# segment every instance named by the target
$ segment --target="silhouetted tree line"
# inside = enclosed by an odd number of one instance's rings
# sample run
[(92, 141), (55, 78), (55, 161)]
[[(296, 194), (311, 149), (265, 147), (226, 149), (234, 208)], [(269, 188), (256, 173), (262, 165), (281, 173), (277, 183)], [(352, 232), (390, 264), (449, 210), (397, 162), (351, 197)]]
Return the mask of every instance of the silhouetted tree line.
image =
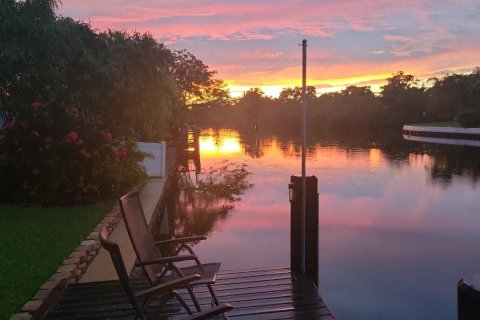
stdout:
[[(324, 129), (345, 131), (363, 129), (399, 128), (404, 124), (451, 121), (459, 120), (462, 126), (480, 126), (480, 67), (469, 74), (456, 74), (430, 79), (432, 85), (428, 87), (418, 85), (418, 80), (413, 76), (400, 71), (390, 76), (378, 95), (374, 94), (368, 86), (350, 86), (339, 92), (326, 93), (316, 97), (314, 86), (307, 87), (308, 110), (308, 120), (310, 127), (320, 127)], [(264, 128), (280, 129), (299, 128), (301, 123), (301, 104), (302, 90), (298, 87), (293, 88), (284, 88), (277, 99), (268, 97), (258, 88), (249, 89), (235, 104), (191, 110), (192, 119), (198, 119), (212, 125), (233, 125), (241, 128), (260, 126)]]

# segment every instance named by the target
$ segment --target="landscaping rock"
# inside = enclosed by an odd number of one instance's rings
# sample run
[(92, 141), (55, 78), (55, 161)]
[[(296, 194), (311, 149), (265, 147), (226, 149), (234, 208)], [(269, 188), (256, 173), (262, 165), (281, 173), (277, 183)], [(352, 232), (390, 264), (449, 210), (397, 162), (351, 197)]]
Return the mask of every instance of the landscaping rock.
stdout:
[(63, 265), (78, 265), (80, 262), (80, 258), (76, 257), (71, 257), (73, 258), (67, 258), (67, 259), (63, 261)]
[(43, 304), (43, 300), (29, 300), (21, 309), (21, 311), (31, 313), (29, 314), (33, 314), (39, 311)]
[(67, 273), (72, 274), (76, 271), (77, 267), (76, 265), (62, 265), (64, 266), (59, 267), (57, 271), (57, 273)]
[(85, 251), (75, 251), (71, 254), (70, 254), (69, 258), (78, 258), (80, 263), (83, 263), (85, 261), (86, 255)]
[(32, 319), (32, 315), (30, 313), (24, 312), (25, 313), (20, 313), (12, 315), (10, 318), (10, 320), (30, 320)]
[(94, 232), (90, 233), (87, 237), (87, 240), (95, 240), (98, 244), (99, 240), (99, 232)]
[(41, 289), (36, 293), (32, 299), (33, 300), (47, 300), (52, 293), (52, 291), (55, 289)]
[(41, 289), (50, 290), (62, 288), (64, 282), (60, 279), (56, 279), (54, 280), (49, 280), (43, 284), (40, 288)]

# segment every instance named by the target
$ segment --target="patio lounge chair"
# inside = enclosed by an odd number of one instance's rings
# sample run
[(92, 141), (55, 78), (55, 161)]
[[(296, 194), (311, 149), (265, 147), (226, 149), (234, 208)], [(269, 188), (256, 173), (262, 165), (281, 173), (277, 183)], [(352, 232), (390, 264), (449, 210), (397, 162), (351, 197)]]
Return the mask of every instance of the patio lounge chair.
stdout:
[(146, 319), (145, 311), (151, 299), (154, 295), (171, 297), (172, 296), (176, 297), (181, 304), (185, 309), (189, 315), (185, 320), (195, 320), (208, 319), (214, 316), (223, 314), (234, 308), (229, 304), (221, 304), (194, 314), (180, 295), (174, 290), (186, 287), (193, 281), (198, 281), (201, 277), (198, 273), (166, 282), (161, 283), (139, 292), (135, 292), (131, 283), (118, 245), (108, 239), (108, 229), (104, 226), (100, 232), (99, 237), (103, 247), (109, 252), (116, 271), (123, 287), (127, 295), (137, 314), (137, 318), (142, 320)]
[[(122, 214), (127, 230), (138, 260), (137, 265), (142, 267), (147, 277), (152, 285), (156, 285), (161, 281), (166, 281), (185, 276), (195, 274), (200, 274), (201, 278), (197, 280), (190, 282), (187, 288), (198, 311), (202, 310), (193, 292), (193, 286), (206, 285), (212, 297), (212, 305), (220, 305), (212, 286), (215, 282), (217, 273), (220, 266), (219, 262), (202, 264), (187, 243), (190, 241), (205, 239), (204, 237), (190, 237), (160, 241), (156, 243), (149, 229), (140, 200), (138, 192), (131, 192), (121, 197), (119, 201)], [(168, 244), (180, 244), (173, 256), (164, 256), (158, 246)], [(186, 261), (193, 262), (193, 265), (186, 267), (179, 267), (174, 263)], [(179, 253), (183, 248), (187, 249), (190, 254), (184, 255)]]

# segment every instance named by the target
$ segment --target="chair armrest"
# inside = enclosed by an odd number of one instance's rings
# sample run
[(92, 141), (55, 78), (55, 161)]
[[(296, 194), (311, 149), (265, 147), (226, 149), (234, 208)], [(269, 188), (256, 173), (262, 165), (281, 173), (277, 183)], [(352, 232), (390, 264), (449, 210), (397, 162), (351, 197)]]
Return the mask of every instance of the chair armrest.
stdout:
[(198, 257), (194, 255), (183, 255), (179, 256), (172, 256), (157, 258), (152, 260), (142, 261), (136, 262), (136, 266), (141, 266), (155, 264), (178, 262), (191, 260), (198, 261)]
[(156, 241), (156, 243), (157, 245), (172, 244), (190, 242), (204, 240), (208, 239), (207, 238), (203, 236), (192, 236), (190, 237), (184, 237), (174, 238), (166, 240)]
[(202, 320), (209, 319), (214, 316), (217, 315), (224, 313), (233, 309), (233, 305), (226, 303), (224, 303), (217, 306), (207, 309), (201, 311), (185, 318), (182, 319), (187, 320)]
[(187, 286), (190, 282), (198, 280), (202, 277), (197, 274), (192, 275), (181, 278), (163, 283), (142, 291), (136, 293), (136, 298), (141, 298), (150, 296), (154, 294), (160, 294), (169, 292), (175, 289), (180, 288)]

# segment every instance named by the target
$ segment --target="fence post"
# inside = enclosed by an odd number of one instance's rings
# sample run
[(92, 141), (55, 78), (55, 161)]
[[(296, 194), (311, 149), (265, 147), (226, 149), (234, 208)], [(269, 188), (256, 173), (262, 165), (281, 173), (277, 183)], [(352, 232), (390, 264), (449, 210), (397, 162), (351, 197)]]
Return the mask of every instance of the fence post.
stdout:
[[(301, 216), (302, 186), (302, 176), (291, 176), (291, 182), (289, 185), (289, 197), (291, 208), (291, 214), (290, 218), (291, 226), (290, 248), (291, 252), (291, 269), (293, 274), (297, 275), (301, 275), (301, 271), (302, 261), (305, 261), (305, 275), (310, 278), (317, 287), (319, 282), (318, 265), (318, 198), (318, 182), (316, 176), (310, 176), (306, 177), (306, 219), (305, 223), (306, 227), (305, 234), (305, 243), (302, 243)], [(305, 246), (305, 257), (302, 257), (302, 246)]]

